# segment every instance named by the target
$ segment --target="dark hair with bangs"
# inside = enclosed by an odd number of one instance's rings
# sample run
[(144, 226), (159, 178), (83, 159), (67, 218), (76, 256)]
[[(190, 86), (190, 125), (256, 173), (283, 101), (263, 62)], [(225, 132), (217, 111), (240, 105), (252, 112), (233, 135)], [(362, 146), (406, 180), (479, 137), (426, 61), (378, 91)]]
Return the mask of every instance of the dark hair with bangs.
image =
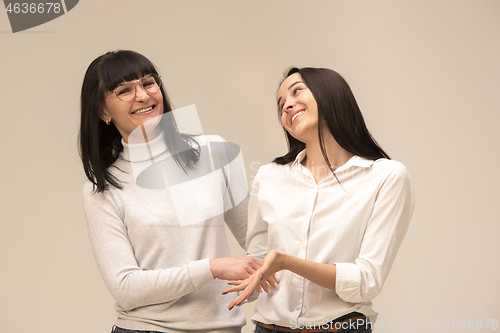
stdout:
[[(326, 163), (332, 172), (334, 171), (328, 159), (321, 129), (324, 120), (333, 137), (341, 147), (353, 154), (372, 160), (389, 157), (377, 143), (368, 130), (361, 112), (353, 94), (349, 86), (342, 76), (330, 69), (324, 68), (294, 68), (288, 70), (283, 81), (292, 74), (299, 73), (304, 83), (309, 89), (315, 98), (318, 108), (318, 133), (320, 148)], [(305, 149), (306, 145), (292, 136), (283, 128), (286, 136), (289, 149), (288, 153), (283, 156), (275, 158), (273, 162), (282, 165), (294, 161), (299, 152)], [(279, 109), (278, 116), (282, 115)]]
[[(93, 184), (96, 192), (103, 192), (111, 185), (122, 190), (121, 182), (108, 169), (116, 160), (123, 149), (121, 142), (121, 134), (114, 125), (107, 125), (100, 117), (103, 111), (106, 92), (114, 90), (121, 82), (134, 80), (148, 74), (159, 74), (152, 62), (142, 55), (136, 52), (127, 50), (110, 51), (96, 58), (89, 66), (84, 77), (81, 94), (81, 120), (79, 138), (79, 151), (86, 176)], [(164, 130), (164, 137), (168, 148), (177, 165), (185, 171), (186, 167), (190, 168), (199, 159), (199, 144), (190, 136), (179, 133), (174, 117), (166, 114), (173, 110), (162, 84), (161, 91), (163, 98), (163, 117), (160, 125)]]

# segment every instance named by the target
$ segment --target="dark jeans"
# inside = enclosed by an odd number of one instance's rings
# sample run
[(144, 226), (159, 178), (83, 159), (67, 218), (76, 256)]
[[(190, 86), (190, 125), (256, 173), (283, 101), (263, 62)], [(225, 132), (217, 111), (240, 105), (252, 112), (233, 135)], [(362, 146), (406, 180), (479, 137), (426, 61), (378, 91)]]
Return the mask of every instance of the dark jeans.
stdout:
[[(353, 312), (338, 318), (334, 320), (327, 324), (314, 328), (318, 329), (322, 328), (324, 333), (334, 332), (343, 333), (370, 333), (372, 332), (370, 323), (368, 318), (364, 319), (360, 319), (351, 321), (346, 321), (344, 320), (362, 315), (361, 313)], [(256, 333), (279, 333), (277, 326), (273, 329), (265, 328), (257, 324), (254, 331)]]
[(153, 331), (135, 330), (131, 330), (122, 328), (115, 326), (113, 326), (111, 333), (163, 333), (161, 332)]

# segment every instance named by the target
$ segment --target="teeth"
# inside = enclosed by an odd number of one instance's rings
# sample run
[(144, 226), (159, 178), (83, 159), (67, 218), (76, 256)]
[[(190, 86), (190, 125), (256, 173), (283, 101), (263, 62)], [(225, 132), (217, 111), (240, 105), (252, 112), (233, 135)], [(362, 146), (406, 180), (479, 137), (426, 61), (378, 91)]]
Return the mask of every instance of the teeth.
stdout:
[(150, 107), (143, 109), (133, 112), (133, 114), (138, 114), (152, 110), (153, 107), (151, 105)]
[(297, 113), (293, 116), (291, 122), (292, 120), (292, 124), (293, 122), (297, 117), (305, 112), (306, 111), (301, 111)]

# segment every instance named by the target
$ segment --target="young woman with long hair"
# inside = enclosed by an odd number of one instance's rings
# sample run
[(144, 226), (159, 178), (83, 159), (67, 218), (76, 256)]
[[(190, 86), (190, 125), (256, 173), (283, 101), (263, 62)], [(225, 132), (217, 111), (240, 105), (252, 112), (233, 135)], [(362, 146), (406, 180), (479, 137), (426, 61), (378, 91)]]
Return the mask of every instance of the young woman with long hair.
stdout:
[(323, 68), (291, 68), (281, 84), (277, 96), (278, 110), (290, 149), (287, 154), (260, 168), (253, 182), (249, 208), (249, 221), (247, 237), (247, 248), (250, 255), (264, 260), (262, 267), (246, 280), (229, 282), (234, 285), (223, 292), (244, 291), (229, 304), (230, 309), (239, 304), (253, 293), (262, 280), (275, 273), (280, 282), (279, 287), (259, 296), (252, 319), (256, 324), (256, 332), (265, 333), (284, 331), (293, 332), (308, 328), (310, 332), (369, 332), (377, 314), (372, 308), (371, 300), (379, 294), (386, 279), (407, 229), (413, 210), (414, 198), (409, 176), (404, 165), (391, 159), (371, 136), (352, 92), (345, 80), (335, 71)]

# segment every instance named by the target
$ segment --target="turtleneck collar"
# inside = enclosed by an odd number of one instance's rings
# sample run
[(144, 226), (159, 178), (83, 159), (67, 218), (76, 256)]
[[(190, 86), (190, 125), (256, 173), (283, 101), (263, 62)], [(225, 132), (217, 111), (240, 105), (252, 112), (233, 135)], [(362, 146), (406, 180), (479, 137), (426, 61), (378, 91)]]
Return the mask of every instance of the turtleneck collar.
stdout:
[(120, 156), (126, 161), (133, 162), (140, 162), (153, 161), (157, 157), (169, 151), (165, 141), (163, 131), (158, 136), (149, 142), (129, 144), (130, 143), (125, 143), (123, 139), (121, 141), (124, 149)]

